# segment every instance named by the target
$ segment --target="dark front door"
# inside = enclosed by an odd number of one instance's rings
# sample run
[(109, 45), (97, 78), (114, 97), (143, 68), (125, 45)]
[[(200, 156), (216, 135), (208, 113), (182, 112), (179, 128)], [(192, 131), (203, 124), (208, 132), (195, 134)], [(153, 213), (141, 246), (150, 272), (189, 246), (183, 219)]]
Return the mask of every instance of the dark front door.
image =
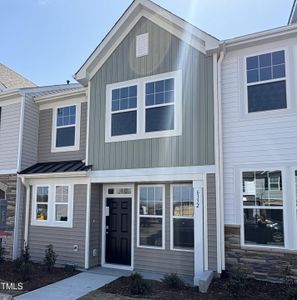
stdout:
[(131, 265), (131, 198), (106, 198), (106, 205), (107, 208), (106, 217), (106, 263), (118, 264), (127, 265)]

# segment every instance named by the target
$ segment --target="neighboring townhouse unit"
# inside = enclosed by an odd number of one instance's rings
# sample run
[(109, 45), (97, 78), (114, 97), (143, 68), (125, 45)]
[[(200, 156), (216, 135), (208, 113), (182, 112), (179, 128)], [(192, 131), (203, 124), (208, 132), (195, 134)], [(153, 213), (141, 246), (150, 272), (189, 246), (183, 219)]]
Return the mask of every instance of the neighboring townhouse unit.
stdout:
[(196, 28), (150, 1), (136, 1), (132, 4), (74, 77), (89, 90), (87, 164), (93, 166), (90, 173), (91, 191), (87, 214), (86, 268), (99, 265), (107, 267), (158, 273), (168, 273), (175, 272), (188, 278), (197, 285), (202, 274), (208, 270), (221, 272), (219, 208), (216, 201), (215, 130), (215, 96), (214, 81), (217, 55), (206, 52), (218, 47), (218, 40)]
[(0, 239), (2, 244), (6, 250), (7, 257), (14, 258), (19, 254), (22, 246), (23, 235), (20, 228), (22, 221), (18, 214), (23, 210), (21, 198), (22, 196), (22, 187), (21, 180), (17, 177), (17, 173), (37, 162), (38, 119), (38, 106), (33, 102), (33, 97), (70, 89), (80, 85), (65, 85), (46, 87), (34, 87), (28, 88), (8, 89), (0, 93), (0, 145), (1, 143), (0, 152)]
[(223, 178), (225, 210), (226, 269), (242, 267), (251, 275), (258, 279), (278, 280), (285, 274), (286, 270), (290, 272), (297, 267), (296, 253), (297, 249), (296, 189), (297, 179), (297, 155), (296, 151), (297, 139), (297, 90), (296, 86), (297, 76), (296, 70), (297, 60), (297, 28), (295, 24), (229, 40), (222, 43), (225, 55), (222, 65), (221, 81), (222, 85), (223, 147)]
[(84, 164), (86, 145), (87, 111), (87, 89), (80, 87), (79, 88), (54, 94), (50, 94), (34, 98), (35, 103), (39, 117), (38, 132), (38, 137), (35, 137), (37, 154), (35, 164), (32, 164), (21, 172), (19, 177), (21, 178), (26, 190), (23, 199), (23, 209), (19, 217), (23, 220), (21, 227), (23, 234), (22, 238), (30, 248), (30, 254), (33, 261), (43, 261), (45, 248), (48, 244), (52, 244), (58, 256), (57, 265), (71, 264), (81, 268), (85, 268), (85, 250), (87, 207), (87, 200), (89, 188), (89, 180), (87, 176), (88, 167)]

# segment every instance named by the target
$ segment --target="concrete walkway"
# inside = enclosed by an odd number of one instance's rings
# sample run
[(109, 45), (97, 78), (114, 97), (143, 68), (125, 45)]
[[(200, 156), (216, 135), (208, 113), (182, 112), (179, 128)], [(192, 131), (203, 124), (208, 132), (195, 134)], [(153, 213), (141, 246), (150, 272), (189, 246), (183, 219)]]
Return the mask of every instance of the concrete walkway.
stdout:
[(118, 274), (106, 275), (90, 271), (88, 272), (83, 272), (76, 275), (30, 292), (16, 297), (13, 299), (20, 300), (51, 300), (55, 299), (64, 300), (74, 300), (76, 299), (113, 281), (120, 277)]

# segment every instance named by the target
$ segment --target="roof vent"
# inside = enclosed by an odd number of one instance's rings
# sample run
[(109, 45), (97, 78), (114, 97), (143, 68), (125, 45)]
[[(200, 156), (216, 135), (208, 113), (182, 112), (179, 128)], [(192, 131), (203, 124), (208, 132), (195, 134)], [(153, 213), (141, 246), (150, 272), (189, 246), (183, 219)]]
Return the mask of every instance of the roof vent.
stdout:
[(149, 50), (148, 43), (149, 34), (147, 33), (139, 35), (136, 38), (136, 57), (140, 57), (148, 55)]

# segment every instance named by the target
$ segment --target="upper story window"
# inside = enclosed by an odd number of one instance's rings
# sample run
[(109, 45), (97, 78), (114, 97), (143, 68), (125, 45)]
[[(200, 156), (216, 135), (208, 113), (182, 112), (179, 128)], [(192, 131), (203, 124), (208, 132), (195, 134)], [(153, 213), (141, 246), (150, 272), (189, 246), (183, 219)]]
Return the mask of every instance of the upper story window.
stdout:
[(111, 131), (111, 135), (116, 136), (128, 134), (136, 134), (137, 126), (137, 85), (134, 85), (121, 88), (117, 88), (112, 90), (112, 100)]
[(106, 142), (151, 138), (157, 137), (181, 135), (182, 131), (182, 106), (181, 71), (171, 72), (172, 73), (161, 74), (149, 77), (136, 79), (128, 82), (113, 84), (107, 86), (106, 113)]
[(288, 108), (287, 107), (286, 82), (286, 73), (285, 50), (272, 52), (246, 58), (246, 64), (247, 94), (248, 96), (248, 113)]
[(74, 105), (66, 106), (55, 108), (54, 109), (53, 127), (52, 142), (52, 152), (56, 152), (69, 151), (79, 150), (79, 136), (80, 124), (79, 120), (80, 116), (80, 109), (79, 105)]

